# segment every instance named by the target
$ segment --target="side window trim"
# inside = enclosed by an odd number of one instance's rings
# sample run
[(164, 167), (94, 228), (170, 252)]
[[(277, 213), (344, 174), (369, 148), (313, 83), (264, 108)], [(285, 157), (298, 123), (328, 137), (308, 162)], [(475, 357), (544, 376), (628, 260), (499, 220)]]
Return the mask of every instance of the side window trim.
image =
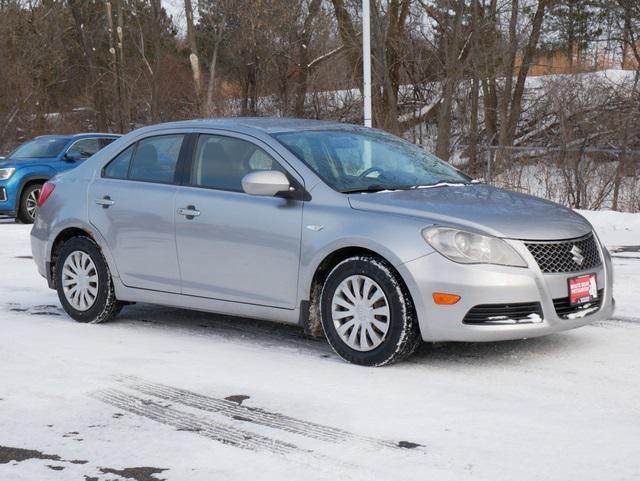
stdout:
[(185, 135), (176, 167), (174, 181), (176, 185), (185, 186), (189, 186), (190, 182), (192, 164), (194, 164), (195, 149), (198, 140), (199, 134), (191, 132), (185, 133)]
[(140, 143), (140, 140), (133, 145), (133, 149), (128, 164), (127, 174), (125, 178), (120, 180), (125, 180), (130, 181), (131, 179), (131, 171), (136, 152)]

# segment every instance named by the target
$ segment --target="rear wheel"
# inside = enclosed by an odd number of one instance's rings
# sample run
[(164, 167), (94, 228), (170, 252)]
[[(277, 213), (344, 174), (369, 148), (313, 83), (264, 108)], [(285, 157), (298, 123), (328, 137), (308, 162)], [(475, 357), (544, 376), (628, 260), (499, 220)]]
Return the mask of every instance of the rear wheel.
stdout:
[(25, 188), (21, 195), (18, 213), (18, 219), (25, 224), (30, 224), (34, 223), (36, 214), (37, 202), (42, 188), (42, 184), (32, 184)]
[(116, 299), (111, 276), (107, 263), (97, 245), (90, 239), (86, 237), (74, 237), (64, 243), (57, 259), (55, 272), (56, 278), (56, 287), (61, 304), (70, 317), (79, 322), (90, 323), (99, 323), (109, 321), (120, 312), (123, 304)]
[(420, 335), (413, 305), (408, 292), (402, 281), (392, 267), (382, 260), (372, 256), (357, 256), (344, 260), (333, 269), (325, 281), (321, 297), (321, 317), (326, 337), (336, 353), (348, 362), (369, 366), (379, 366), (398, 361), (412, 354), (420, 343)]

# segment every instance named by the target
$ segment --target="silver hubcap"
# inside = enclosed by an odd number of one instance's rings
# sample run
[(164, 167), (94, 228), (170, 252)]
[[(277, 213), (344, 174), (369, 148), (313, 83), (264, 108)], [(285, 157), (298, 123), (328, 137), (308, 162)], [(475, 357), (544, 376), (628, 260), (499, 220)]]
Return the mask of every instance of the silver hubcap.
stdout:
[(40, 193), (40, 189), (34, 189), (27, 197), (26, 202), (26, 206), (27, 212), (31, 218), (35, 218), (36, 213), (37, 203)]
[(386, 297), (380, 286), (370, 278), (362, 275), (353, 275), (343, 280), (334, 293), (331, 305), (333, 322), (337, 332), (343, 342), (351, 348), (358, 351), (370, 351), (379, 346), (385, 338), (389, 327), (390, 315), (389, 305)]
[(66, 299), (73, 308), (79, 311), (85, 311), (92, 307), (95, 302), (98, 292), (98, 274), (94, 263), (88, 254), (82, 251), (73, 251), (66, 259), (62, 268), (62, 285), (64, 293)]

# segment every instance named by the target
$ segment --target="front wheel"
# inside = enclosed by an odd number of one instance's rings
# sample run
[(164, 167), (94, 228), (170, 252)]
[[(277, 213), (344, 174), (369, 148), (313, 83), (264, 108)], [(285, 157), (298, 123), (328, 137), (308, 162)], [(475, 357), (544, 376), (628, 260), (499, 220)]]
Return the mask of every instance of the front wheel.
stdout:
[(398, 361), (412, 354), (420, 343), (420, 336), (414, 308), (408, 292), (402, 281), (392, 267), (382, 260), (372, 256), (355, 256), (347, 259), (338, 264), (327, 277), (321, 295), (321, 317), (326, 336), (334, 351), (343, 359), (352, 363), (369, 366), (380, 366)]
[(123, 304), (116, 299), (111, 275), (105, 259), (95, 242), (86, 237), (74, 237), (63, 244), (57, 260), (55, 272), (57, 293), (63, 307), (70, 317), (79, 322), (88, 323), (99, 323), (109, 321), (120, 312)]
[(35, 220), (38, 199), (43, 185), (38, 183), (27, 186), (22, 193), (17, 216), (20, 222), (27, 224), (33, 224)]

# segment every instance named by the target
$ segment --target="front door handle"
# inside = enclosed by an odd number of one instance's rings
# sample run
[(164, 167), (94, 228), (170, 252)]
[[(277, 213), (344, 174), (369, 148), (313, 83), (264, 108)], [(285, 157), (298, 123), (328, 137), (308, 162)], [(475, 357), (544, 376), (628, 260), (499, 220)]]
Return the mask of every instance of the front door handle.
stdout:
[(181, 208), (177, 210), (177, 214), (184, 216), (188, 219), (190, 220), (201, 215), (201, 212), (194, 207), (196, 206), (190, 205), (185, 208)]
[(102, 207), (106, 209), (115, 204), (115, 200), (114, 202), (108, 195), (100, 199), (95, 199), (95, 203), (102, 206)]

